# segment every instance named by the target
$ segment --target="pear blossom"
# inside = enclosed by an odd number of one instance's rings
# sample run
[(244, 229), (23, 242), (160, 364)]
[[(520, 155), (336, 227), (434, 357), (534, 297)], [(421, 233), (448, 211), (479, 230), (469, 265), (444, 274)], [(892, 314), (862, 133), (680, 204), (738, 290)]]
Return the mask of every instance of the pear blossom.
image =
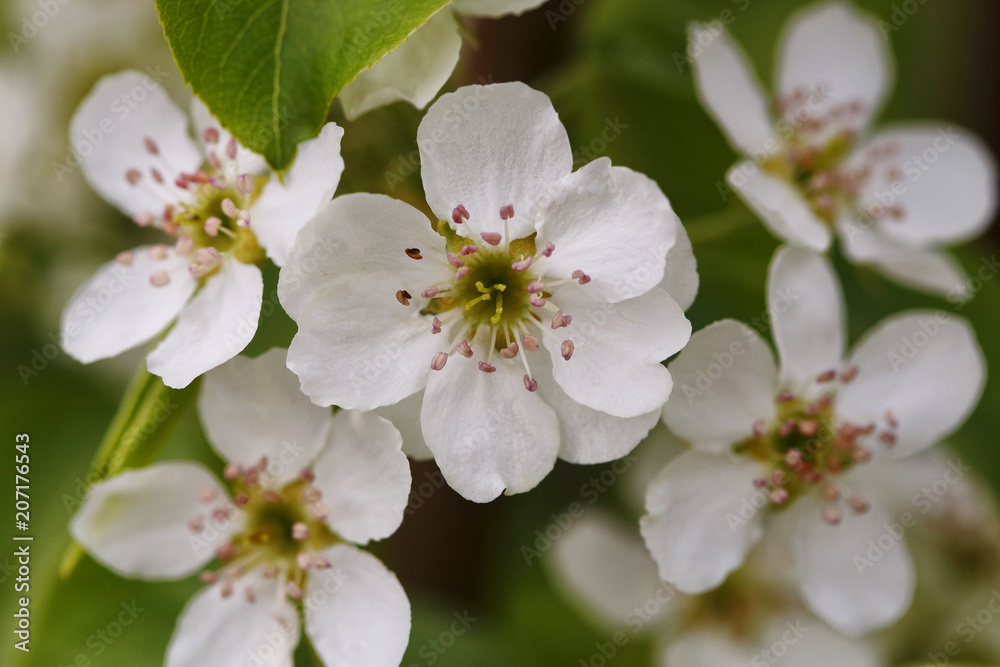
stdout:
[(648, 636), (656, 646), (654, 664), (672, 667), (742, 667), (780, 663), (788, 667), (881, 667), (889, 665), (869, 641), (849, 639), (835, 632), (805, 610), (777, 571), (779, 561), (769, 560), (766, 549), (756, 549), (746, 567), (728, 578), (723, 589), (698, 596), (685, 595), (659, 578), (655, 564), (635, 530), (604, 511), (591, 510), (575, 522), (555, 545), (550, 567), (560, 587), (596, 625), (608, 631)]
[(432, 454), (450, 485), (466, 498), (479, 502), (531, 489), (551, 470), (557, 457), (576, 463), (604, 462), (623, 456), (647, 434), (672, 387), (671, 377), (661, 362), (683, 347), (691, 332), (683, 312), (698, 287), (691, 246), (665, 195), (649, 178), (601, 158), (573, 173), (569, 140), (547, 96), (519, 83), (466, 87), (437, 100), (417, 130), (423, 180), (430, 209), (440, 222), (432, 225), (417, 208), (382, 195), (355, 194), (337, 198), (301, 231), (279, 280), (279, 299), (299, 328), (289, 350), (289, 368), (299, 376), (303, 391), (319, 404), (367, 410), (400, 404), (400, 414), (419, 414), (423, 455)]
[(171, 244), (145, 245), (119, 254), (78, 290), (64, 310), (61, 327), (62, 347), (83, 364), (118, 355), (169, 330), (147, 357), (147, 367), (170, 387), (182, 388), (204, 372), (227, 361), (244, 349), (255, 333), (262, 301), (263, 279), (257, 264), (267, 257), (281, 266), (299, 229), (334, 193), (344, 166), (339, 152), (342, 129), (330, 122), (317, 138), (300, 144), (295, 162), (282, 177), (268, 172), (264, 159), (245, 149), (216, 122), (202, 102), (194, 98), (191, 110), (199, 141), (190, 138), (187, 117), (149, 75), (128, 71), (102, 78), (75, 113), (71, 128), (72, 143), (81, 157), (81, 168), (92, 187), (142, 227), (155, 227), (167, 235)]
[(302, 624), (316, 652), (328, 667), (396, 667), (402, 658), (410, 630), (410, 604), (396, 577), (375, 557), (355, 546), (390, 536), (402, 522), (411, 480), (399, 433), (389, 422), (371, 413), (343, 411), (334, 416), (299, 393), (295, 377), (285, 367), (285, 350), (274, 349), (255, 359), (239, 357), (205, 375), (198, 408), (210, 442), (226, 463), (223, 484), (197, 462), (169, 461), (126, 472), (94, 485), (70, 526), (72, 535), (97, 560), (120, 575), (149, 580), (178, 579), (194, 574), (214, 560), (217, 568), (202, 570), (200, 578), (208, 586), (194, 596), (181, 614), (167, 650), (166, 667), (248, 664), (290, 665)]
[(697, 89), (704, 106), (720, 125), (734, 149), (744, 157), (726, 173), (728, 183), (778, 238), (823, 253), (829, 248), (835, 231), (846, 257), (855, 263), (870, 265), (901, 284), (930, 292), (960, 296), (967, 294), (965, 271), (941, 248), (977, 237), (990, 224), (997, 206), (997, 170), (993, 156), (977, 136), (950, 123), (905, 123), (874, 129), (872, 123), (891, 87), (892, 59), (876, 23), (843, 1), (823, 2), (801, 12), (789, 23), (778, 52), (772, 105), (743, 53), (722, 29), (697, 24), (690, 29), (692, 59)]
[(462, 44), (460, 17), (481, 18), (498, 18), (511, 15), (518, 15), (544, 4), (544, 0), (455, 0), (431, 16), (426, 23), (419, 27), (398, 47), (362, 73), (339, 94), (346, 118), (352, 120), (374, 109), (399, 101), (404, 101), (421, 110), (432, 100), (447, 82), (458, 63)]
[(640, 528), (663, 578), (689, 594), (715, 589), (769, 529), (781, 525), (795, 533), (795, 569), (804, 599), (814, 614), (842, 633), (854, 637), (890, 624), (899, 618), (910, 604), (914, 585), (913, 566), (902, 534), (892, 537), (892, 545), (880, 557), (868, 556), (870, 539), (877, 543), (893, 520), (885, 501), (892, 478), (904, 472), (895, 461), (931, 447), (963, 423), (978, 401), (984, 385), (985, 363), (971, 328), (965, 321), (940, 312), (918, 311), (891, 316), (867, 333), (846, 356), (844, 308), (838, 281), (826, 258), (807, 250), (786, 245), (773, 258), (768, 277), (768, 306), (781, 367), (776, 365), (770, 349), (751, 328), (730, 319), (717, 322), (694, 334), (688, 346), (669, 367), (677, 385), (662, 414), (667, 427), (693, 448), (668, 464), (650, 485)]

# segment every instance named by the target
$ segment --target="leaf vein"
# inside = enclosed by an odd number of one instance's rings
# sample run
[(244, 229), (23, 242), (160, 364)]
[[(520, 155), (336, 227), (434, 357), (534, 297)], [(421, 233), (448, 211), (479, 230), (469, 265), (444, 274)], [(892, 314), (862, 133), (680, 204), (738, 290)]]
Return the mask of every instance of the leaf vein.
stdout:
[(284, 37), (287, 30), (287, 18), (290, 0), (283, 0), (281, 19), (274, 54), (275, 66), (274, 71), (272, 101), (272, 127), (275, 137), (275, 148), (279, 164), (283, 159), (283, 153), (281, 139), (281, 125), (279, 115), (279, 100), (281, 87), (280, 78), (282, 65), (281, 52)]

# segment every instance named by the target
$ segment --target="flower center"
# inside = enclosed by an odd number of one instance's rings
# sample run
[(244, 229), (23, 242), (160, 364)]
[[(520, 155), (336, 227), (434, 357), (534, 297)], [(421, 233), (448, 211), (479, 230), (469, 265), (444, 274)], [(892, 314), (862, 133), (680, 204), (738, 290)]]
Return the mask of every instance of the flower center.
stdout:
[(243, 186), (252, 188), (246, 193), (240, 191), (239, 187), (222, 183), (205, 183), (194, 188), (193, 202), (189, 204), (181, 203), (173, 216), (178, 239), (189, 238), (191, 243), (181, 245), (193, 245), (195, 252), (201, 248), (213, 248), (221, 254), (232, 253), (238, 260), (248, 263), (255, 263), (263, 259), (263, 254), (254, 234), (249, 228), (249, 216), (246, 211), (267, 182), (267, 177), (260, 176), (244, 181)]
[[(301, 596), (310, 569), (330, 567), (317, 553), (339, 541), (324, 521), (328, 510), (320, 500), (320, 491), (312, 485), (312, 473), (304, 470), (299, 478), (277, 489), (269, 482), (265, 457), (257, 464), (246, 469), (233, 464), (226, 468), (225, 477), (232, 482), (234, 502), (217, 499), (213, 489), (203, 490), (200, 499), (208, 507), (206, 513), (197, 515), (189, 520), (189, 528), (195, 536), (223, 528), (238, 516), (242, 518), (243, 529), (215, 551), (216, 558), (224, 565), (219, 572), (207, 570), (201, 574), (202, 582), (211, 584), (223, 578), (222, 595), (229, 596), (243, 574), (261, 567), (266, 578), (281, 578), (287, 596), (297, 599)], [(245, 594), (252, 601), (253, 591), (248, 587)]]
[[(453, 280), (451, 294), (456, 306), (462, 309), (464, 320), (472, 326), (472, 336), (479, 327), (497, 328), (504, 332), (511, 330), (516, 331), (519, 324), (531, 316), (528, 301), (529, 295), (527, 287), (535, 277), (528, 271), (511, 268), (525, 257), (515, 255), (507, 249), (486, 248), (467, 255), (464, 259), (464, 264), (469, 270), (463, 278)], [(504, 345), (509, 344), (505, 334), (500, 341)], [(524, 242), (533, 246), (533, 240)]]
[[(436, 353), (431, 360), (431, 369), (441, 371), (454, 351), (471, 359), (478, 349), (485, 359), (478, 362), (478, 369), (486, 373), (494, 373), (497, 369), (494, 361), (519, 359), (524, 368), (523, 380), (526, 390), (534, 392), (538, 385), (531, 373), (526, 353), (540, 350), (539, 337), (551, 337), (556, 341), (563, 359), (569, 362), (576, 347), (569, 337), (572, 316), (563, 312), (551, 300), (558, 300), (558, 287), (573, 281), (585, 286), (592, 279), (581, 270), (575, 270), (570, 278), (551, 280), (544, 273), (544, 262), (555, 251), (551, 242), (539, 251), (533, 234), (529, 237), (510, 241), (506, 223), (515, 214), (511, 205), (499, 209), (500, 218), (505, 224), (505, 234), (484, 231), (476, 238), (467, 224), (468, 236), (459, 235), (444, 221), (439, 222), (438, 231), (446, 240), (445, 260), (451, 271), (449, 279), (419, 290), (399, 289), (395, 298), (406, 308), (416, 296), (428, 300), (420, 308), (420, 315), (431, 320), (431, 334), (440, 334), (448, 327), (448, 350)], [(456, 225), (463, 225), (470, 217), (464, 206), (457, 206), (452, 215)], [(405, 254), (413, 260), (425, 260), (420, 248), (406, 248)]]
[[(178, 172), (161, 153), (158, 144), (148, 137), (143, 140), (146, 151), (157, 159), (158, 166), (152, 167), (145, 173), (136, 168), (127, 169), (125, 178), (129, 184), (144, 191), (153, 200), (162, 202), (161, 212), (145, 211), (134, 216), (135, 223), (141, 227), (155, 226), (176, 239), (174, 246), (176, 252), (190, 259), (189, 270), (194, 277), (202, 278), (215, 273), (227, 255), (245, 263), (259, 263), (265, 256), (250, 228), (249, 208), (267, 182), (267, 177), (238, 173), (236, 141), (232, 138), (225, 147), (217, 146), (220, 137), (218, 128), (207, 128), (203, 138), (209, 154), (204, 168), (191, 173)], [(165, 286), (171, 281), (168, 272), (160, 270), (149, 276), (153, 286)], [(164, 260), (168, 254), (166, 245), (158, 245), (149, 250), (150, 257)], [(135, 260), (132, 252), (123, 252), (115, 258), (120, 264), (129, 265)]]
[[(734, 446), (734, 452), (762, 461), (772, 467), (771, 475), (754, 480), (755, 486), (763, 491), (773, 506), (780, 507), (815, 489), (826, 502), (822, 518), (831, 525), (838, 525), (843, 519), (842, 500), (856, 514), (868, 511), (869, 503), (855, 493), (845, 493), (842, 481), (837, 478), (855, 466), (872, 460), (872, 451), (860, 441), (875, 433), (880, 426), (874, 422), (862, 425), (838, 419), (834, 409), (837, 383), (849, 383), (858, 375), (858, 369), (852, 366), (839, 373), (835, 370), (826, 371), (815, 379), (822, 389), (818, 398), (809, 399), (783, 392), (776, 397), (777, 417), (771, 425), (761, 420), (752, 425), (752, 436)], [(879, 433), (878, 441), (887, 446), (895, 444), (898, 422), (891, 412), (886, 412), (884, 429)]]
[(855, 141), (862, 122), (863, 101), (855, 100), (829, 108), (822, 107), (822, 92), (799, 90), (787, 98), (778, 100), (776, 106), (783, 116), (779, 126), (785, 142), (784, 151), (770, 157), (762, 164), (765, 170), (792, 182), (805, 196), (815, 214), (831, 226), (845, 209), (856, 208), (871, 222), (887, 218), (897, 220), (903, 217), (904, 211), (893, 196), (889, 204), (876, 203), (863, 208), (858, 203), (859, 193), (869, 185), (883, 183), (888, 193), (902, 175), (898, 159), (899, 146), (892, 142), (886, 142), (872, 147), (851, 164), (845, 164), (855, 147)]

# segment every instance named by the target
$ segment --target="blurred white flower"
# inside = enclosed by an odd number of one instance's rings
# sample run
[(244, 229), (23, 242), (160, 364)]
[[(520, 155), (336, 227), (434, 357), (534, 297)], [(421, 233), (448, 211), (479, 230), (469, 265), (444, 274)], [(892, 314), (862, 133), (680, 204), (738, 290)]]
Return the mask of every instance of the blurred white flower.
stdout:
[(410, 605), (396, 577), (375, 557), (353, 546), (389, 537), (401, 523), (411, 480), (399, 433), (389, 422), (373, 414), (343, 411), (332, 417), (328, 409), (317, 407), (298, 391), (296, 379), (285, 367), (285, 350), (274, 349), (255, 359), (240, 357), (206, 375), (198, 409), (210, 442), (227, 464), (224, 475), (233, 490), (233, 496), (199, 463), (162, 462), (140, 470), (130, 470), (93, 486), (70, 526), (72, 535), (94, 558), (121, 575), (150, 580), (186, 578), (218, 558), (219, 570), (204, 570), (200, 579), (210, 586), (195, 596), (183, 611), (167, 650), (166, 667), (197, 667), (257, 660), (254, 664), (289, 665), (301, 631), (295, 601), (301, 600), (306, 632), (318, 654), (329, 667), (369, 666), (396, 667), (402, 658), (410, 630)]
[(807, 612), (766, 569), (777, 569), (778, 563), (757, 552), (749, 565), (729, 579), (721, 590), (700, 596), (686, 596), (658, 579), (656, 566), (637, 535), (611, 516), (592, 509), (575, 523), (556, 544), (552, 569), (559, 584), (615, 640), (616, 636), (630, 640), (634, 634), (649, 636), (657, 646), (655, 664), (671, 667), (738, 667), (779, 664), (789, 667), (881, 667), (885, 663), (871, 644), (842, 637)]
[(180, 95), (186, 91), (181, 76), (175, 65), (160, 28), (155, 5), (131, 0), (75, 0), (54, 5), (28, 0), (7, 3), (14, 62), (28, 82), (33, 103), (31, 127), (26, 130), (31, 147), (24, 173), (24, 191), (33, 203), (29, 211), (31, 229), (58, 230), (58, 239), (64, 243), (63, 256), (76, 255), (90, 260), (94, 251), (109, 235), (110, 223), (116, 223), (76, 169), (68, 130), (72, 114), (100, 77), (129, 68), (142, 68), (171, 92)]
[(154, 226), (177, 240), (171, 245), (145, 246), (121, 253), (78, 290), (64, 311), (61, 326), (62, 346), (71, 356), (85, 363), (113, 356), (148, 341), (174, 323), (168, 334), (147, 356), (147, 367), (170, 387), (184, 387), (201, 374), (238, 354), (254, 337), (261, 307), (263, 282), (258, 264), (266, 255), (281, 266), (298, 231), (333, 195), (344, 167), (339, 148), (343, 130), (329, 122), (317, 138), (300, 144), (296, 159), (282, 177), (269, 172), (263, 159), (241, 147), (212, 117), (201, 101), (193, 100), (192, 113), (199, 141), (190, 138), (187, 115), (174, 105), (162, 88), (148, 75), (128, 71), (102, 79), (73, 116), (71, 141), (81, 157), (81, 168), (92, 187), (141, 226)]
[(703, 104), (721, 126), (734, 148), (747, 157), (728, 171), (727, 181), (777, 237), (822, 253), (830, 246), (835, 229), (849, 260), (872, 265), (903, 285), (944, 294), (964, 295), (967, 290), (964, 270), (940, 247), (976, 237), (989, 225), (997, 205), (997, 170), (991, 153), (975, 135), (951, 124), (911, 123), (874, 131), (869, 129), (890, 87), (892, 63), (886, 44), (875, 22), (844, 2), (824, 2), (801, 13), (790, 23), (780, 47), (776, 71), (774, 115), (747, 59), (722, 29), (696, 25), (689, 30), (696, 85)]
[(458, 16), (498, 18), (507, 15), (518, 15), (543, 4), (545, 0), (456, 0), (437, 12), (423, 25), (418, 28), (398, 47), (362, 73), (339, 94), (346, 117), (352, 120), (371, 110), (399, 101), (405, 101), (418, 108), (426, 106), (446, 83), (458, 63), (462, 42)]
[(35, 97), (23, 70), (8, 62), (0, 62), (0, 100), (4, 101), (0, 107), (0, 233), (4, 230), (7, 217), (26, 203), (23, 195), (25, 162), (31, 143), (37, 108)]
[(915, 312), (889, 317), (861, 340), (845, 361), (845, 326), (840, 285), (826, 259), (807, 250), (786, 246), (774, 256), (768, 280), (768, 306), (781, 365), (776, 367), (770, 348), (749, 327), (731, 320), (719, 321), (694, 334), (683, 352), (669, 367), (677, 386), (662, 413), (666, 425), (694, 448), (668, 464), (650, 487), (641, 530), (664, 578), (690, 594), (716, 588), (764, 534), (765, 523), (790, 522), (797, 537), (795, 565), (805, 600), (816, 615), (841, 632), (853, 637), (897, 621), (910, 603), (915, 578), (903, 536), (894, 536), (884, 554), (869, 556), (869, 540), (877, 544), (892, 520), (882, 501), (892, 477), (901, 473), (892, 461), (928, 449), (960, 425), (976, 405), (984, 384), (986, 365), (969, 324), (940, 312)]
[(440, 221), (436, 230), (421, 212), (402, 202), (380, 195), (350, 195), (333, 200), (300, 234), (279, 280), (280, 302), (300, 327), (289, 349), (289, 366), (300, 378), (303, 390), (318, 404), (368, 410), (410, 400), (404, 411), (414, 415), (419, 400), (422, 437), (452, 488), (478, 503), (532, 488), (551, 471), (557, 457), (578, 463), (604, 462), (624, 456), (649, 431), (673, 384), (661, 362), (683, 347), (691, 332), (682, 308), (691, 302), (698, 284), (689, 242), (666, 197), (651, 179), (601, 158), (572, 174), (572, 154), (566, 133), (547, 97), (520, 83), (466, 87), (444, 96), (430, 108), (418, 131), (423, 180), (430, 207)]

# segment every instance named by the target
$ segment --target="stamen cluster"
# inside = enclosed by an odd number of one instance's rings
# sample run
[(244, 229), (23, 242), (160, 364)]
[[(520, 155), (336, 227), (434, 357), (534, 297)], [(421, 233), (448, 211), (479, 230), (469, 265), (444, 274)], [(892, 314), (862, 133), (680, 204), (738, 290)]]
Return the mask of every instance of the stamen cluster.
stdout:
[(837, 383), (850, 383), (859, 373), (858, 367), (852, 366), (840, 372), (833, 369), (824, 372), (815, 378), (817, 385), (823, 388), (818, 397), (807, 399), (783, 391), (776, 396), (777, 418), (772, 425), (760, 420), (753, 424), (751, 437), (735, 446), (736, 451), (773, 465), (772, 474), (754, 480), (755, 486), (764, 491), (773, 506), (783, 506), (810, 490), (817, 489), (824, 501), (823, 518), (829, 525), (838, 525), (843, 519), (842, 500), (855, 514), (864, 514), (869, 508), (869, 502), (855, 493), (848, 492), (837, 479), (856, 465), (869, 462), (873, 455), (866, 438), (878, 432), (877, 442), (890, 448), (895, 442), (898, 422), (892, 412), (885, 412), (883, 426), (876, 423), (857, 424), (837, 418), (835, 411)]
[[(431, 360), (431, 368), (440, 372), (453, 352), (471, 359), (479, 348), (485, 357), (477, 363), (483, 373), (496, 373), (495, 354), (506, 360), (521, 359), (524, 369), (523, 381), (526, 389), (534, 393), (538, 385), (531, 372), (525, 352), (537, 351), (540, 347), (539, 336), (556, 336), (563, 360), (570, 361), (575, 348), (574, 340), (558, 336), (554, 332), (569, 326), (574, 318), (551, 302), (556, 296), (554, 289), (571, 281), (585, 286), (591, 279), (583, 270), (575, 270), (569, 279), (550, 279), (544, 273), (544, 260), (553, 254), (555, 246), (549, 242), (540, 250), (536, 248), (535, 236), (507, 241), (510, 233), (482, 232), (478, 239), (456, 233), (442, 220), (437, 230), (447, 239), (446, 261), (452, 273), (450, 279), (415, 290), (423, 298), (429, 300), (419, 313), (430, 320), (431, 334), (439, 334), (453, 324), (445, 351), (437, 352)], [(452, 220), (461, 226), (471, 217), (463, 205), (454, 208)], [(409, 306), (413, 296), (409, 290), (399, 289), (395, 297), (403, 306)], [(505, 224), (514, 214), (513, 205), (506, 205), (498, 212)], [(424, 260), (420, 248), (406, 248), (405, 254), (413, 260)]]
[[(317, 553), (339, 540), (324, 523), (329, 510), (321, 500), (321, 492), (313, 484), (313, 473), (304, 469), (297, 479), (276, 489), (269, 482), (267, 457), (247, 469), (235, 463), (225, 467), (224, 476), (233, 485), (233, 502), (219, 497), (214, 488), (203, 489), (199, 499), (206, 507), (206, 511), (191, 518), (187, 525), (195, 536), (203, 535), (212, 525), (224, 525), (240, 520), (242, 528), (230, 541), (216, 548), (215, 554), (222, 566), (218, 571), (207, 570), (201, 573), (201, 581), (209, 585), (222, 580), (220, 591), (224, 598), (231, 595), (240, 578), (251, 570), (261, 568), (265, 578), (279, 577), (286, 595), (293, 599), (300, 599), (310, 569), (326, 569), (331, 565)], [(243, 592), (248, 601), (254, 602), (254, 591), (248, 585)]]
[[(152, 138), (144, 138), (145, 151), (159, 160), (159, 167), (151, 167), (146, 174), (136, 168), (129, 168), (125, 173), (125, 179), (131, 186), (142, 189), (151, 199), (163, 202), (159, 216), (152, 211), (143, 211), (133, 217), (134, 222), (141, 227), (155, 227), (176, 238), (174, 248), (177, 253), (190, 259), (189, 272), (198, 279), (217, 271), (225, 256), (232, 255), (243, 262), (254, 263), (263, 259), (263, 253), (250, 229), (250, 206), (263, 184), (263, 180), (246, 173), (239, 173), (236, 161), (238, 146), (235, 139), (230, 139), (225, 146), (219, 146), (220, 134), (219, 129), (210, 127), (202, 133), (207, 152), (206, 168), (189, 173), (174, 169)], [(160, 270), (151, 274), (150, 283), (156, 287), (170, 284), (168, 271)], [(147, 251), (153, 259), (166, 259), (168, 254), (166, 245), (158, 245)], [(116, 261), (123, 265), (131, 265), (135, 254), (130, 251), (118, 254)], [(227, 160), (220, 157), (220, 149)]]

